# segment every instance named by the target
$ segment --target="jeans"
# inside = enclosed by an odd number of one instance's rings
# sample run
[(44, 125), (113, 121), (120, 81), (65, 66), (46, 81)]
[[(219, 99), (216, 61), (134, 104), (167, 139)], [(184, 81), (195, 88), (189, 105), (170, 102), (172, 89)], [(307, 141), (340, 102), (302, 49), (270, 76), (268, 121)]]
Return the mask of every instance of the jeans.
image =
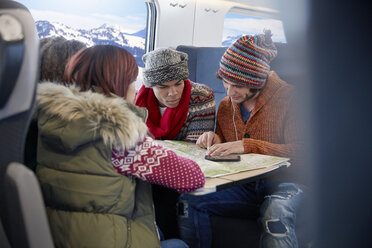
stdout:
[(158, 231), (160, 240), (160, 244), (161, 248), (189, 248), (189, 246), (183, 241), (179, 239), (170, 239), (164, 240), (164, 236), (161, 230), (158, 227)]
[(186, 243), (179, 239), (168, 239), (166, 240), (160, 241), (161, 248), (189, 248), (189, 247)]
[(212, 237), (209, 215), (214, 215), (244, 218), (248, 218), (252, 216), (252, 212), (256, 209), (260, 216), (258, 220), (261, 230), (260, 247), (264, 248), (269, 247), (298, 247), (295, 231), (296, 211), (303, 197), (304, 190), (302, 186), (292, 183), (285, 183), (281, 182), (258, 180), (260, 181), (234, 187), (217, 192), (200, 196), (185, 194), (181, 195), (179, 204), (184, 206), (183, 211), (179, 214), (178, 219), (181, 237), (191, 248), (207, 248), (211, 247)]

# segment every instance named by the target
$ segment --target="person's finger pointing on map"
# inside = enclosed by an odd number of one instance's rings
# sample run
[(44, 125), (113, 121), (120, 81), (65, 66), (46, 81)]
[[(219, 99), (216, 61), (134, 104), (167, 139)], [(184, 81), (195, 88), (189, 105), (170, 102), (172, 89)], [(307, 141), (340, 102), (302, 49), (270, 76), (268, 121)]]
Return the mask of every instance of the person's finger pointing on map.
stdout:
[(210, 131), (211, 132), (207, 132), (203, 133), (204, 134), (200, 136), (196, 143), (199, 147), (206, 148), (207, 148), (208, 151), (209, 149), (212, 145), (221, 143), (221, 140), (219, 136), (215, 133)]

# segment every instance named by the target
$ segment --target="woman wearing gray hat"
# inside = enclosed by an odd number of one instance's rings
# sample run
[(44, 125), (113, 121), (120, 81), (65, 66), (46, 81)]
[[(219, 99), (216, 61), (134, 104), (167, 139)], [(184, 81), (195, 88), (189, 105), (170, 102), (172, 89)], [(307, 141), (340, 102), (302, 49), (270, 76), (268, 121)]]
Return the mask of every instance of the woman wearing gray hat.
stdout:
[[(145, 66), (143, 73), (143, 78), (144, 84), (138, 93), (135, 104), (148, 109), (148, 117), (146, 123), (151, 134), (157, 139), (182, 140), (196, 142), (199, 136), (205, 132), (214, 131), (215, 112), (216, 106), (213, 92), (208, 86), (192, 82), (188, 79), (189, 75), (188, 67), (187, 63), (188, 55), (170, 48), (159, 48), (144, 55), (143, 59)], [(162, 187), (157, 185), (153, 185), (153, 195), (155, 206), (156, 220), (159, 227), (164, 232), (165, 238), (175, 238), (179, 237), (176, 210), (176, 205), (179, 195), (176, 191)]]

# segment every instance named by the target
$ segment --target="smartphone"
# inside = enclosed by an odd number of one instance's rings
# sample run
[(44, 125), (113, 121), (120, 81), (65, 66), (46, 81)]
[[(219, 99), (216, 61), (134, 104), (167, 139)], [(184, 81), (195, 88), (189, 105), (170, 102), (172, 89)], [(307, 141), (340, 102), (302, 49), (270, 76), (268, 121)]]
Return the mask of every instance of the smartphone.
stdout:
[(233, 162), (240, 161), (240, 157), (239, 155), (235, 155), (219, 156), (215, 156), (205, 155), (205, 159), (213, 161), (226, 162)]

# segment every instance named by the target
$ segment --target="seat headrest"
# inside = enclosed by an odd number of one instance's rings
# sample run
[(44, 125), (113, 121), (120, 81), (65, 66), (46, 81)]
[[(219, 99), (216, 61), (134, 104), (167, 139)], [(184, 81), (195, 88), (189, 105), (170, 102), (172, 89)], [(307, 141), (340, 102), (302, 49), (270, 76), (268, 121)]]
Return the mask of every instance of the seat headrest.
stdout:
[(0, 120), (27, 110), (31, 108), (38, 77), (39, 43), (34, 20), (27, 8), (17, 2), (9, 1), (1, 1), (0, 6)]

